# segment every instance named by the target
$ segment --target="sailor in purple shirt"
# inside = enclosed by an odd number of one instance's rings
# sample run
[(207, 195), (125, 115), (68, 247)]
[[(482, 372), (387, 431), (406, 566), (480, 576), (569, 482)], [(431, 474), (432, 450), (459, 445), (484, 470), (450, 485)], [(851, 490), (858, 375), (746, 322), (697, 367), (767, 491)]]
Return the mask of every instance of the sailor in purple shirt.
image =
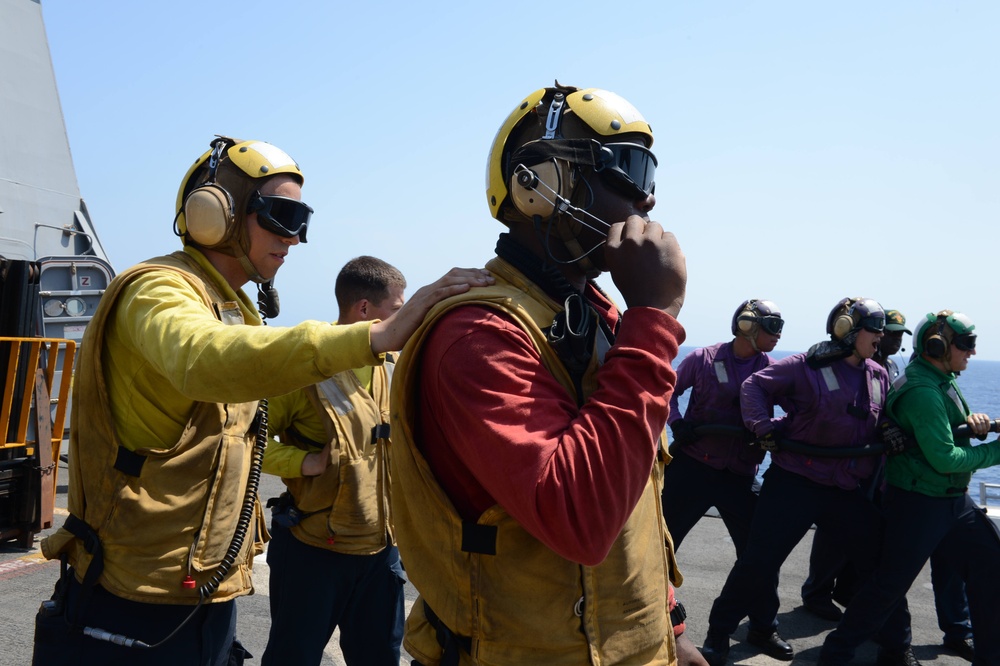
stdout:
[[(768, 590), (786, 558), (814, 523), (839, 537), (862, 578), (869, 576), (877, 563), (880, 523), (878, 510), (867, 497), (862, 483), (873, 471), (876, 461), (872, 456), (838, 457), (835, 450), (877, 443), (876, 426), (881, 418), (889, 385), (886, 370), (871, 359), (877, 349), (885, 324), (885, 313), (876, 300), (846, 297), (833, 308), (826, 324), (831, 339), (814, 345), (808, 352), (783, 359), (752, 375), (741, 387), (741, 403), (744, 423), (768, 449), (777, 443), (761, 489), (747, 546), (731, 571), (722, 592), (713, 604), (703, 654), (712, 666), (727, 663), (729, 637), (752, 608), (759, 614), (760, 599), (768, 597)], [(878, 665), (911, 663), (904, 659), (911, 656), (909, 614), (902, 604), (884, 626), (876, 640), (882, 648)], [(807, 453), (781, 450), (781, 443), (787, 439), (814, 450)], [(771, 410), (780, 399), (787, 415), (774, 419)], [(774, 603), (770, 613), (772, 629), (776, 629), (778, 605)], [(783, 656), (766, 649), (772, 657), (792, 660), (791, 648)], [(762, 636), (750, 636), (749, 643), (762, 646)], [(823, 455), (828, 448), (833, 455)]]
[[(678, 551), (684, 538), (710, 507), (716, 506), (734, 543), (737, 557), (742, 553), (748, 539), (759, 487), (756, 477), (757, 468), (766, 453), (752, 444), (752, 434), (744, 428), (740, 405), (740, 385), (752, 374), (773, 363), (767, 353), (773, 350), (780, 338), (784, 323), (777, 305), (770, 300), (750, 299), (741, 303), (732, 316), (731, 328), (733, 340), (694, 350), (679, 365), (668, 419), (673, 435), (670, 451), (673, 458), (664, 471), (663, 512), (675, 547)], [(751, 630), (772, 637), (770, 609), (778, 605), (777, 578), (776, 574), (766, 593), (772, 599), (762, 604), (762, 614), (749, 610)], [(691, 390), (684, 417), (680, 416), (678, 399), (687, 389)], [(705, 426), (727, 426), (733, 432), (711, 433), (698, 432)]]
[[(665, 469), (663, 499), (664, 513), (676, 549), (709, 507), (715, 506), (719, 511), (733, 540), (738, 556), (745, 545), (758, 489), (755, 474), (765, 454), (759, 447), (751, 446), (752, 434), (744, 428), (740, 405), (740, 387), (744, 379), (773, 362), (767, 353), (773, 350), (780, 338), (784, 323), (777, 305), (768, 300), (751, 299), (742, 302), (733, 315), (731, 326), (733, 340), (694, 350), (687, 355), (679, 365), (668, 421), (672, 431), (671, 464)], [(698, 432), (703, 426), (720, 426), (729, 427), (734, 432), (710, 433)], [(680, 415), (679, 398), (687, 389), (691, 390), (684, 417)]]
[[(843, 613), (833, 600), (845, 606), (858, 590), (857, 572), (849, 564), (839, 540), (819, 529), (814, 534), (810, 554), (808, 575), (801, 588), (803, 608), (814, 615), (829, 621), (839, 621)], [(948, 583), (935, 584), (935, 596), (938, 601), (939, 617), (943, 630), (947, 625), (946, 636), (952, 635), (961, 640), (972, 635), (968, 617), (968, 607), (965, 603), (964, 584), (959, 576), (948, 576)], [(885, 311), (886, 323), (879, 349), (872, 358), (886, 369), (891, 384), (898, 376), (901, 370), (891, 357), (900, 351), (904, 334), (912, 334), (906, 327), (906, 318), (899, 310), (889, 309)], [(884, 456), (867, 483), (867, 495), (879, 505), (884, 478)], [(941, 603), (937, 592), (946, 590), (947, 605)], [(932, 580), (939, 569), (935, 569), (932, 557)]]

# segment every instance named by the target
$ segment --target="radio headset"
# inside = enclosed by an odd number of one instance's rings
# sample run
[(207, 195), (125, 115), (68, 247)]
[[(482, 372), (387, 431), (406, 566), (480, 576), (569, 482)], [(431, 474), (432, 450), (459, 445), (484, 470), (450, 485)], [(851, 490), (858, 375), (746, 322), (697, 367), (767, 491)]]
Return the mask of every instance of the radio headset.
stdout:
[(745, 302), (736, 318), (733, 333), (734, 335), (740, 333), (748, 337), (755, 338), (754, 332), (754, 328), (757, 327), (755, 307), (756, 309), (757, 299), (750, 299)]
[(827, 332), (836, 340), (843, 340), (854, 328), (856, 324), (853, 314), (853, 304), (861, 299), (851, 298), (844, 298), (834, 311), (828, 321)]
[(947, 330), (949, 328), (946, 324), (947, 318), (954, 313), (949, 310), (942, 310), (936, 314), (936, 320), (930, 324), (931, 329), (924, 339), (922, 349), (931, 358), (937, 360), (943, 359), (947, 354), (948, 348), (950, 344), (950, 337)]
[[(518, 164), (512, 177), (511, 198), (518, 211), (531, 218), (539, 230), (542, 222), (547, 220), (548, 226), (545, 238), (546, 250), (550, 260), (561, 265), (574, 263), (588, 256), (602, 246), (607, 241), (602, 241), (584, 253), (580, 247), (581, 255), (571, 260), (560, 260), (555, 258), (549, 247), (553, 221), (557, 214), (566, 214), (574, 221), (606, 238), (611, 224), (587, 211), (572, 204), (567, 197), (562, 195), (557, 188), (561, 188), (563, 181), (559, 167), (553, 165), (556, 159), (530, 168), (522, 164)], [(556, 188), (552, 187), (546, 179), (556, 180)]]
[[(206, 181), (192, 190), (185, 198), (177, 217), (184, 215), (184, 231), (196, 244), (209, 248), (216, 247), (224, 240), (235, 221), (235, 205), (231, 194), (217, 182), (218, 169), (227, 149), (235, 144), (233, 140), (225, 137), (218, 137), (211, 145), (212, 149), (208, 159), (208, 173)], [(181, 235), (181, 229), (175, 229), (175, 233)]]

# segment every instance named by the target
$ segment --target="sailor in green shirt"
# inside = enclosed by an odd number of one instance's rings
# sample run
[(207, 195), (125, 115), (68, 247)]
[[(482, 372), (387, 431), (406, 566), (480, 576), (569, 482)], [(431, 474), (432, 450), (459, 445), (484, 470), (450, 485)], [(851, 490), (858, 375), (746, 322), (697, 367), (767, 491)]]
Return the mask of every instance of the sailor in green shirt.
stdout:
[[(971, 412), (955, 380), (957, 374), (966, 370), (977, 340), (972, 321), (963, 314), (944, 310), (927, 315), (914, 337), (917, 358), (906, 367), (905, 374), (895, 382), (887, 400), (888, 414), (917, 444), (888, 459), (887, 484), (884, 501), (886, 529), (879, 568), (849, 605), (838, 627), (827, 637), (818, 663), (828, 666), (848, 663), (856, 647), (874, 634), (892, 609), (905, 599), (905, 594), (935, 549), (945, 552), (949, 560), (960, 563), (967, 591), (972, 622), (975, 657), (973, 665), (1000, 665), (1000, 577), (996, 568), (1000, 558), (1000, 531), (968, 495), (968, 487), (973, 471), (1000, 463), (1000, 439), (973, 447), (969, 437), (955, 436), (954, 428), (967, 424), (974, 435), (985, 437), (991, 425), (988, 415)], [(911, 661), (898, 662), (910, 666), (917, 663), (910, 653)]]

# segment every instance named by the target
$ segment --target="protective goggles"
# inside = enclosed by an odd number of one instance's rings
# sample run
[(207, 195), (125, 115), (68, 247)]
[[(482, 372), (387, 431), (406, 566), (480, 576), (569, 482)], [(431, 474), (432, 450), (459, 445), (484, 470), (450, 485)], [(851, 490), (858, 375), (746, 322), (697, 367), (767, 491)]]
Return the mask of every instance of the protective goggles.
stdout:
[(256, 213), (258, 217), (258, 223), (264, 228), (280, 236), (287, 238), (298, 236), (301, 242), (307, 242), (306, 236), (309, 220), (313, 211), (311, 207), (298, 200), (280, 196), (263, 196), (258, 191), (253, 194), (248, 204), (247, 213)]
[(763, 330), (772, 335), (780, 335), (783, 329), (784, 321), (781, 317), (773, 315), (762, 316), (754, 317), (753, 320), (760, 325)]
[(630, 198), (644, 199), (655, 192), (654, 176), (657, 160), (650, 150), (640, 145), (632, 143), (610, 143), (601, 145), (598, 163), (594, 170), (601, 175), (607, 183)]
[(955, 335), (952, 341), (956, 348), (964, 352), (975, 351), (977, 335), (973, 333)]
[(884, 313), (862, 316), (858, 323), (858, 327), (873, 333), (880, 333), (884, 331), (885, 325), (885, 318)]

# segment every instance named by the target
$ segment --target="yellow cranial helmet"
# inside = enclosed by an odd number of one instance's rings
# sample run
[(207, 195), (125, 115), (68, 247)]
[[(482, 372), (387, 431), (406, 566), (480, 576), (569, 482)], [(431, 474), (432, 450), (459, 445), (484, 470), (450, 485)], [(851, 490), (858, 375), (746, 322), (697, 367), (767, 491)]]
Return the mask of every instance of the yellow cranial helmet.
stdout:
[(219, 135), (211, 144), (211, 148), (197, 159), (185, 175), (179, 189), (176, 202), (175, 233), (182, 237), (184, 243), (215, 250), (239, 258), (252, 278), (257, 282), (259, 277), (246, 258), (249, 248), (249, 238), (245, 222), (249, 204), (265, 179), (280, 174), (291, 174), (301, 184), (304, 179), (298, 164), (284, 151), (268, 143), (257, 141), (244, 141)]
[[(577, 166), (593, 167), (643, 191), (651, 192), (656, 161), (648, 149), (652, 145), (653, 135), (650, 126), (635, 107), (617, 94), (597, 88), (578, 89), (556, 83), (554, 87), (537, 90), (525, 98), (507, 117), (496, 134), (489, 153), (486, 178), (487, 199), (493, 217), (507, 224), (520, 210), (523, 216), (524, 206), (511, 200), (511, 182), (518, 164), (512, 164), (512, 155), (527, 144), (534, 144), (534, 148), (520, 155), (529, 159), (533, 155), (537, 163), (545, 160), (571, 168)], [(628, 134), (642, 136), (646, 149), (640, 160), (634, 153), (620, 154), (614, 147), (628, 145), (616, 143), (614, 138)], [(571, 150), (559, 145), (575, 139), (590, 139), (594, 147), (582, 150), (578, 141)], [(568, 174), (557, 174), (557, 178), (564, 186), (572, 180)]]

